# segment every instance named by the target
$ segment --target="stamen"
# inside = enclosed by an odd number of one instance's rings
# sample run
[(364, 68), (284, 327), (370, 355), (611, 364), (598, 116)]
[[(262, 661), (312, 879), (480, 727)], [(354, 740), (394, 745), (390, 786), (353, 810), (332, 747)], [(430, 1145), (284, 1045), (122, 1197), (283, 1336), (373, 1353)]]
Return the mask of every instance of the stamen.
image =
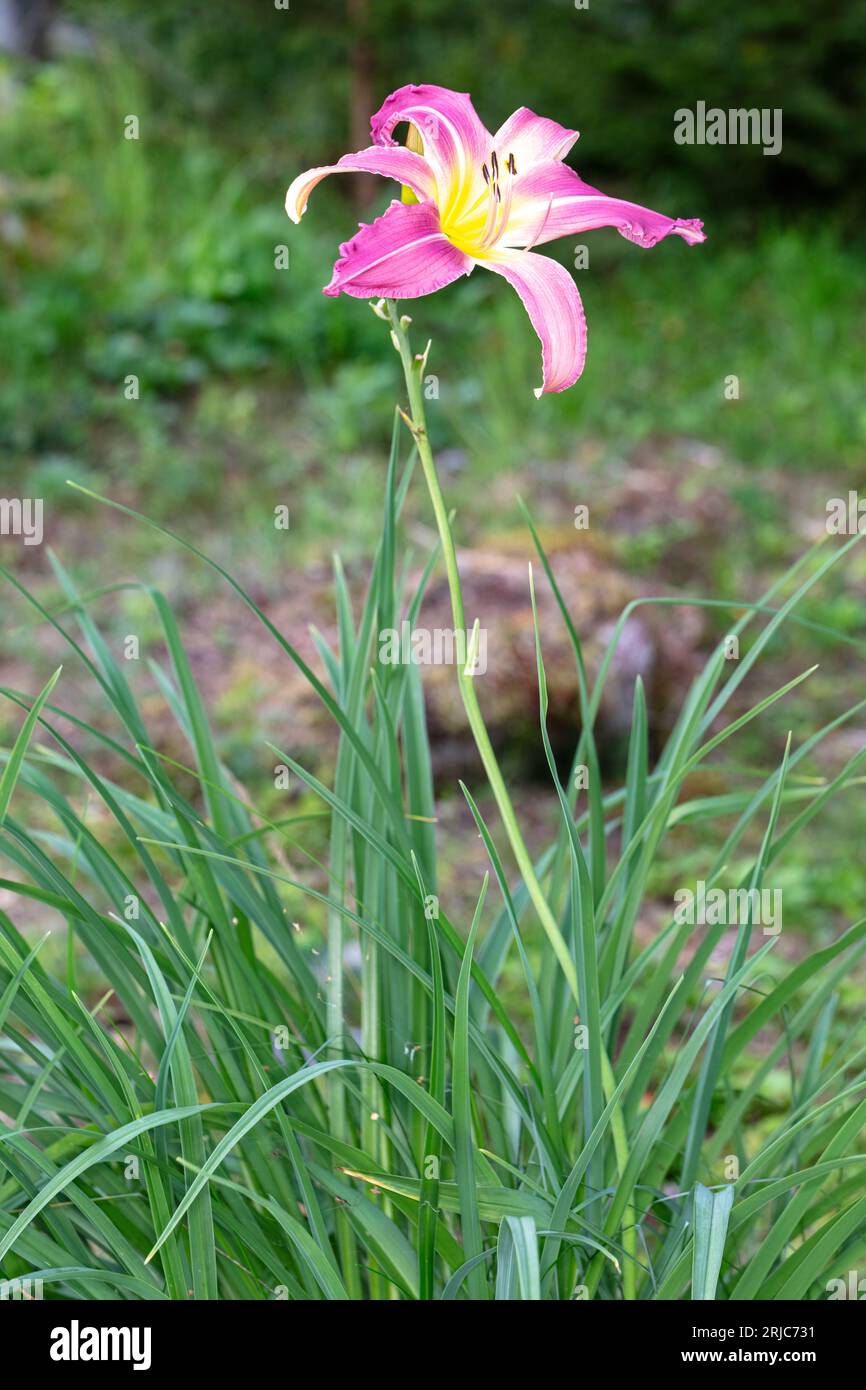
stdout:
[(493, 242), (499, 241), (503, 234), (506, 228), (510, 217), (513, 193), (513, 185), (510, 181), (506, 186), (505, 200), (500, 209), (500, 214), (495, 227), (492, 239)]
[(491, 198), (491, 204), (489, 214), (480, 241), (481, 248), (486, 249), (494, 245), (501, 237), (507, 225), (510, 215), (512, 201), (513, 185), (510, 180), (506, 185), (504, 201), (498, 183), (494, 187), (495, 196)]
[[(481, 232), (479, 242), (482, 247), (487, 245), (494, 233), (499, 215), (501, 198), (497, 179), (495, 174), (488, 187), (488, 193), (489, 203), (484, 226)], [(495, 152), (491, 157), (491, 165), (493, 165), (495, 158)]]
[[(481, 248), (486, 248), (494, 244), (502, 235), (510, 214), (512, 198), (512, 189), (511, 178), (506, 184), (505, 198), (503, 198), (499, 180), (499, 163), (497, 153), (492, 150), (489, 161), (490, 167), (486, 163), (482, 164), (481, 172), (486, 186), (489, 202), (485, 224), (481, 232), (478, 243)], [(505, 162), (505, 170), (513, 177), (516, 173), (516, 163), (513, 153), (509, 153)], [(483, 199), (483, 195), (470, 207), (469, 212), (473, 211)]]
[(551, 195), (548, 201), (547, 208), (539, 225), (532, 237), (524, 248), (524, 250), (529, 250), (536, 245), (546, 227), (552, 209), (553, 195)]

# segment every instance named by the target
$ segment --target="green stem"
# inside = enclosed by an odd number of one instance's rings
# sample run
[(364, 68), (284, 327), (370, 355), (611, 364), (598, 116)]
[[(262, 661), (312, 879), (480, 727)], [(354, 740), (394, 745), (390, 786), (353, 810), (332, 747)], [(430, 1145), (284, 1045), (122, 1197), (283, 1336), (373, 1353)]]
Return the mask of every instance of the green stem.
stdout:
[[(533, 862), (522, 837), (511, 801), (487, 732), (477, 697), (474, 677), (458, 662), (458, 683), (467, 718), (514, 855), (534, 908), (575, 998), (578, 994), (575, 965), (534, 869)], [(413, 357), (408, 336), (409, 320), (400, 317), (395, 302), (388, 300), (387, 307), (394, 345), (401, 358), (409, 397), (410, 415), (407, 421), (414, 437), (434, 511), (446, 567), (454, 625), (457, 631), (467, 632), (457, 558), (447, 510), (435, 466), (426, 426), (423, 392), (423, 375), (427, 354)]]
[[(473, 676), (458, 662), (458, 683), (467, 718), (513, 852), (529, 896), (575, 999), (579, 997), (575, 964), (536, 874), (533, 862), (525, 843), (481, 713)], [(447, 509), (436, 470), (426, 425), (423, 384), (427, 353), (413, 356), (408, 336), (409, 318), (401, 317), (393, 300), (386, 302), (394, 345), (401, 358), (409, 400), (410, 412), (407, 422), (413, 434), (433, 507), (446, 567), (455, 631), (467, 632), (457, 557)], [(621, 1176), (628, 1158), (628, 1145), (621, 1107), (617, 1106), (611, 1117), (618, 1170)], [(634, 1211), (629, 1207), (624, 1241), (627, 1256), (636, 1253), (636, 1233), (633, 1227)], [(601, 1048), (605, 1090), (608, 1098), (616, 1087), (609, 1059), (602, 1043)], [(628, 1260), (629, 1268), (624, 1273), (624, 1293), (629, 1300), (635, 1296), (634, 1265)], [(600, 1270), (593, 1268), (593, 1287), (597, 1286)]]

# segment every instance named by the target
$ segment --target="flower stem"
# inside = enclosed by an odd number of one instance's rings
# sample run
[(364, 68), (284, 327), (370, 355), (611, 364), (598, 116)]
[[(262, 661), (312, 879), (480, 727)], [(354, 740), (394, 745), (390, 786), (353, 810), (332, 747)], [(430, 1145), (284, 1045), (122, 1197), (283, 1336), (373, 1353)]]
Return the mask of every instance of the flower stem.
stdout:
[[(476, 693), (475, 679), (464, 666), (457, 663), (458, 683), (467, 718), (514, 855), (531, 901), (573, 994), (577, 999), (577, 982), (575, 964), (536, 874), (532, 859), (521, 834), (512, 804), (485, 725)], [(410, 414), (407, 420), (415, 441), (434, 511), (445, 563), (455, 631), (467, 632), (457, 558), (448, 513), (436, 470), (426, 426), (423, 390), (423, 375), (427, 355), (413, 356), (408, 335), (409, 320), (400, 316), (395, 301), (387, 300), (387, 309), (394, 345), (401, 358), (409, 398)]]
[[(534, 864), (526, 846), (481, 713), (472, 674), (458, 662), (458, 684), (469, 723), (526, 889), (575, 999), (579, 999), (575, 964), (536, 874)], [(426, 426), (423, 385), (427, 354), (412, 355), (408, 332), (410, 319), (400, 316), (395, 302), (387, 299), (387, 316), (391, 326), (393, 343), (401, 358), (411, 410), (406, 419), (414, 438), (433, 507), (446, 567), (455, 631), (467, 632), (457, 557), (447, 509), (438, 477)], [(627, 1299), (635, 1298), (636, 1214), (629, 1204), (623, 1234), (627, 1268), (624, 1274), (624, 1294)], [(629, 1148), (621, 1104), (617, 1104), (610, 1118), (620, 1179), (628, 1162)], [(609, 1102), (617, 1084), (604, 1044), (599, 1039), (604, 1093)], [(590, 1272), (594, 1291), (600, 1276), (602, 1255), (597, 1257)]]

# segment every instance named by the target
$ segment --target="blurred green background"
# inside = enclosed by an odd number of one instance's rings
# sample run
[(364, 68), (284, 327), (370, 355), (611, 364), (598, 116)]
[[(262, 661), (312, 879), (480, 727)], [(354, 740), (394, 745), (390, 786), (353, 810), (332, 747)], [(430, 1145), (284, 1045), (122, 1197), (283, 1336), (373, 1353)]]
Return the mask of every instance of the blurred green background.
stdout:
[[(243, 779), (263, 776), (250, 740), (276, 731), (307, 755), (320, 739), (293, 707), (294, 692), (208, 576), (146, 530), (119, 521), (68, 490), (67, 477), (123, 500), (183, 533), (235, 570), (303, 648), (308, 619), (328, 623), (331, 551), (338, 545), (351, 579), (362, 571), (380, 526), (382, 471), (400, 381), (383, 326), (359, 301), (321, 297), (340, 243), (396, 194), (387, 182), (336, 178), (317, 190), (301, 227), (291, 226), (282, 209), (286, 186), (299, 171), (366, 145), (369, 116), (392, 89), (414, 80), (467, 90), (491, 130), (521, 104), (582, 131), (569, 161), (595, 186), (673, 215), (704, 218), (708, 242), (690, 249), (674, 237), (648, 252), (602, 230), (543, 248), (572, 267), (578, 244), (588, 247), (589, 265), (574, 271), (587, 309), (590, 355), (578, 387), (538, 403), (539, 345), (517, 298), (498, 278), (479, 274), (411, 307), (418, 338), (433, 337), (430, 365), (440, 384), (429, 417), (461, 543), (521, 598), (509, 685), (525, 687), (524, 707), (504, 699), (493, 726), (536, 749), (515, 764), (530, 785), (537, 755), (532, 660), (525, 658), (527, 536), (515, 503), (522, 493), (566, 570), (575, 546), (574, 505), (589, 504), (593, 525), (580, 543), (592, 562), (572, 576), (588, 641), (637, 593), (756, 598), (764, 584), (824, 529), (825, 501), (863, 482), (866, 411), (862, 389), (866, 275), (863, 180), (866, 163), (866, 2), (793, 8), (788, 0), (607, 0), (469, 4), (462, 0), (318, 0), (314, 3), (81, 0), (0, 6), (0, 343), (0, 494), (43, 497), (47, 540), (84, 585), (156, 581), (177, 606), (226, 756)], [(806, 630), (777, 644), (768, 689), (818, 659), (822, 669), (780, 714), (776, 742), (792, 722), (805, 733), (852, 701), (853, 649)], [(648, 629), (655, 728), (667, 726), (695, 658), (731, 619), (668, 610), (666, 635)], [(775, 158), (755, 146), (676, 145), (674, 111), (696, 105), (782, 109), (783, 149)], [(862, 822), (840, 806), (804, 871), (803, 902), (847, 911), (856, 902)], [(862, 635), (866, 576), (857, 555), (812, 601), (805, 616), (854, 641)], [(6, 683), (33, 690), (33, 656), (48, 639), (20, 606), (10, 604), (3, 640)], [(2, 540), (3, 558), (45, 596), (58, 594), (45, 549)], [(148, 629), (148, 604), (132, 589), (99, 610), (116, 635)], [(432, 722), (448, 777), (473, 757), (448, 706)], [(422, 555), (432, 536), (425, 495), (412, 491), (406, 529)], [(738, 751), (754, 771), (776, 752), (764, 730)], [(564, 745), (573, 733), (573, 675), (556, 717)], [(273, 529), (276, 505), (290, 507), (290, 533)], [(127, 375), (139, 377), (139, 399), (124, 397)], [(139, 139), (123, 138), (127, 116), (138, 117)], [(288, 269), (274, 265), (279, 246), (289, 249)]]
[[(2, 266), (0, 440), (4, 486), (22, 475), (57, 513), (73, 507), (63, 483), (67, 475), (143, 501), (150, 513), (234, 526), (257, 509), (264, 486), (291, 494), (296, 541), (365, 547), (375, 529), (381, 444), (388, 432), (396, 377), (377, 322), (357, 301), (321, 298), (339, 242), (388, 203), (396, 189), (383, 180), (334, 180), (318, 189), (305, 222), (296, 230), (282, 212), (286, 185), (299, 170), (367, 144), (367, 120), (390, 90), (414, 79), (469, 90), (490, 129), (521, 103), (582, 130), (570, 160), (591, 183), (672, 214), (703, 217), (709, 241), (694, 251), (673, 239), (646, 253), (605, 230), (572, 239), (588, 246), (589, 267), (575, 272), (585, 300), (591, 343), (580, 387), (535, 407), (539, 347), (515, 296), (483, 274), (415, 305), (417, 331), (432, 335), (441, 399), (433, 415), (439, 444), (455, 450), (456, 497), (466, 524), (491, 520), (484, 479), (581, 454), (616, 460), (641, 440), (690, 436), (716, 446), (746, 471), (736, 493), (745, 521), (761, 522), (767, 470), (852, 477), (863, 457), (862, 339), (866, 285), (862, 230), (866, 155), (866, 4), (858, 0), (793, 11), (785, 0), (708, 7), (699, 0), (605, 0), (578, 11), (568, 0), (478, 5), (439, 0), (392, 3), (191, 3), (66, 0), (47, 7), (48, 32), (29, 46), (52, 56), (5, 60), (0, 68), (0, 262)], [(784, 149), (774, 158), (754, 146), (683, 146), (673, 143), (674, 110), (700, 101), (723, 107), (782, 108)], [(140, 400), (125, 401), (122, 381), (131, 372), (140, 378)], [(572, 266), (575, 246), (566, 241), (544, 248)], [(139, 116), (140, 140), (123, 139), (126, 115)], [(740, 400), (723, 397), (728, 374), (740, 377)], [(278, 244), (289, 246), (289, 269), (274, 269)]]

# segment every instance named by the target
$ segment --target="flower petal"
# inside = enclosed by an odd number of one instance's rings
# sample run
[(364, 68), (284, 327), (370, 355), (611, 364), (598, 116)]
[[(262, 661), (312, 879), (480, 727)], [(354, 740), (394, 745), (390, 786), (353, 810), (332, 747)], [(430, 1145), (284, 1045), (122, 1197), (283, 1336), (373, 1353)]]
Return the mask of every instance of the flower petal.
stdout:
[(339, 172), (370, 172), (394, 179), (410, 188), (421, 199), (436, 198), (436, 184), (433, 170), (422, 156), (401, 146), (386, 147), (374, 146), (359, 152), (345, 155), (335, 164), (311, 169), (300, 175), (292, 182), (286, 197), (286, 211), (293, 222), (298, 223), (306, 209), (308, 198), (315, 186), (328, 175)]
[(333, 297), (342, 292), (358, 298), (381, 297), (408, 299), (423, 296), (442, 288), (473, 269), (473, 261), (454, 246), (442, 232), (436, 205), (430, 201), (414, 204), (393, 201), (386, 212), (369, 225), (360, 224), (358, 234), (340, 247), (340, 258), (335, 265), (332, 280), (323, 292)]
[(564, 159), (578, 138), (578, 132), (564, 127), (550, 119), (538, 116), (526, 107), (521, 107), (510, 116), (494, 135), (493, 144), (502, 162), (511, 152), (514, 156), (518, 174), (541, 162)]
[(526, 251), (498, 249), (477, 263), (501, 275), (515, 288), (521, 299), (542, 345), (543, 369), (543, 385), (535, 390), (536, 398), (545, 393), (562, 391), (573, 385), (582, 372), (586, 353), (586, 323), (580, 296), (571, 275), (555, 260)]
[(625, 238), (643, 247), (651, 247), (671, 233), (675, 233), (691, 244), (705, 240), (701, 221), (693, 219), (674, 219), (631, 202), (607, 196), (584, 182), (575, 171), (558, 162), (548, 161), (520, 174), (515, 181), (510, 218), (502, 237), (502, 245), (525, 246), (545, 243), (559, 237), (607, 226), (615, 227)]
[(391, 94), (371, 120), (371, 133), (375, 145), (392, 145), (393, 127), (403, 122), (410, 122), (417, 130), (423, 143), (424, 156), (435, 171), (438, 187), (437, 201), (443, 213), (480, 179), (481, 166), (491, 156), (492, 138), (476, 114), (469, 95), (433, 85), (408, 85)]

